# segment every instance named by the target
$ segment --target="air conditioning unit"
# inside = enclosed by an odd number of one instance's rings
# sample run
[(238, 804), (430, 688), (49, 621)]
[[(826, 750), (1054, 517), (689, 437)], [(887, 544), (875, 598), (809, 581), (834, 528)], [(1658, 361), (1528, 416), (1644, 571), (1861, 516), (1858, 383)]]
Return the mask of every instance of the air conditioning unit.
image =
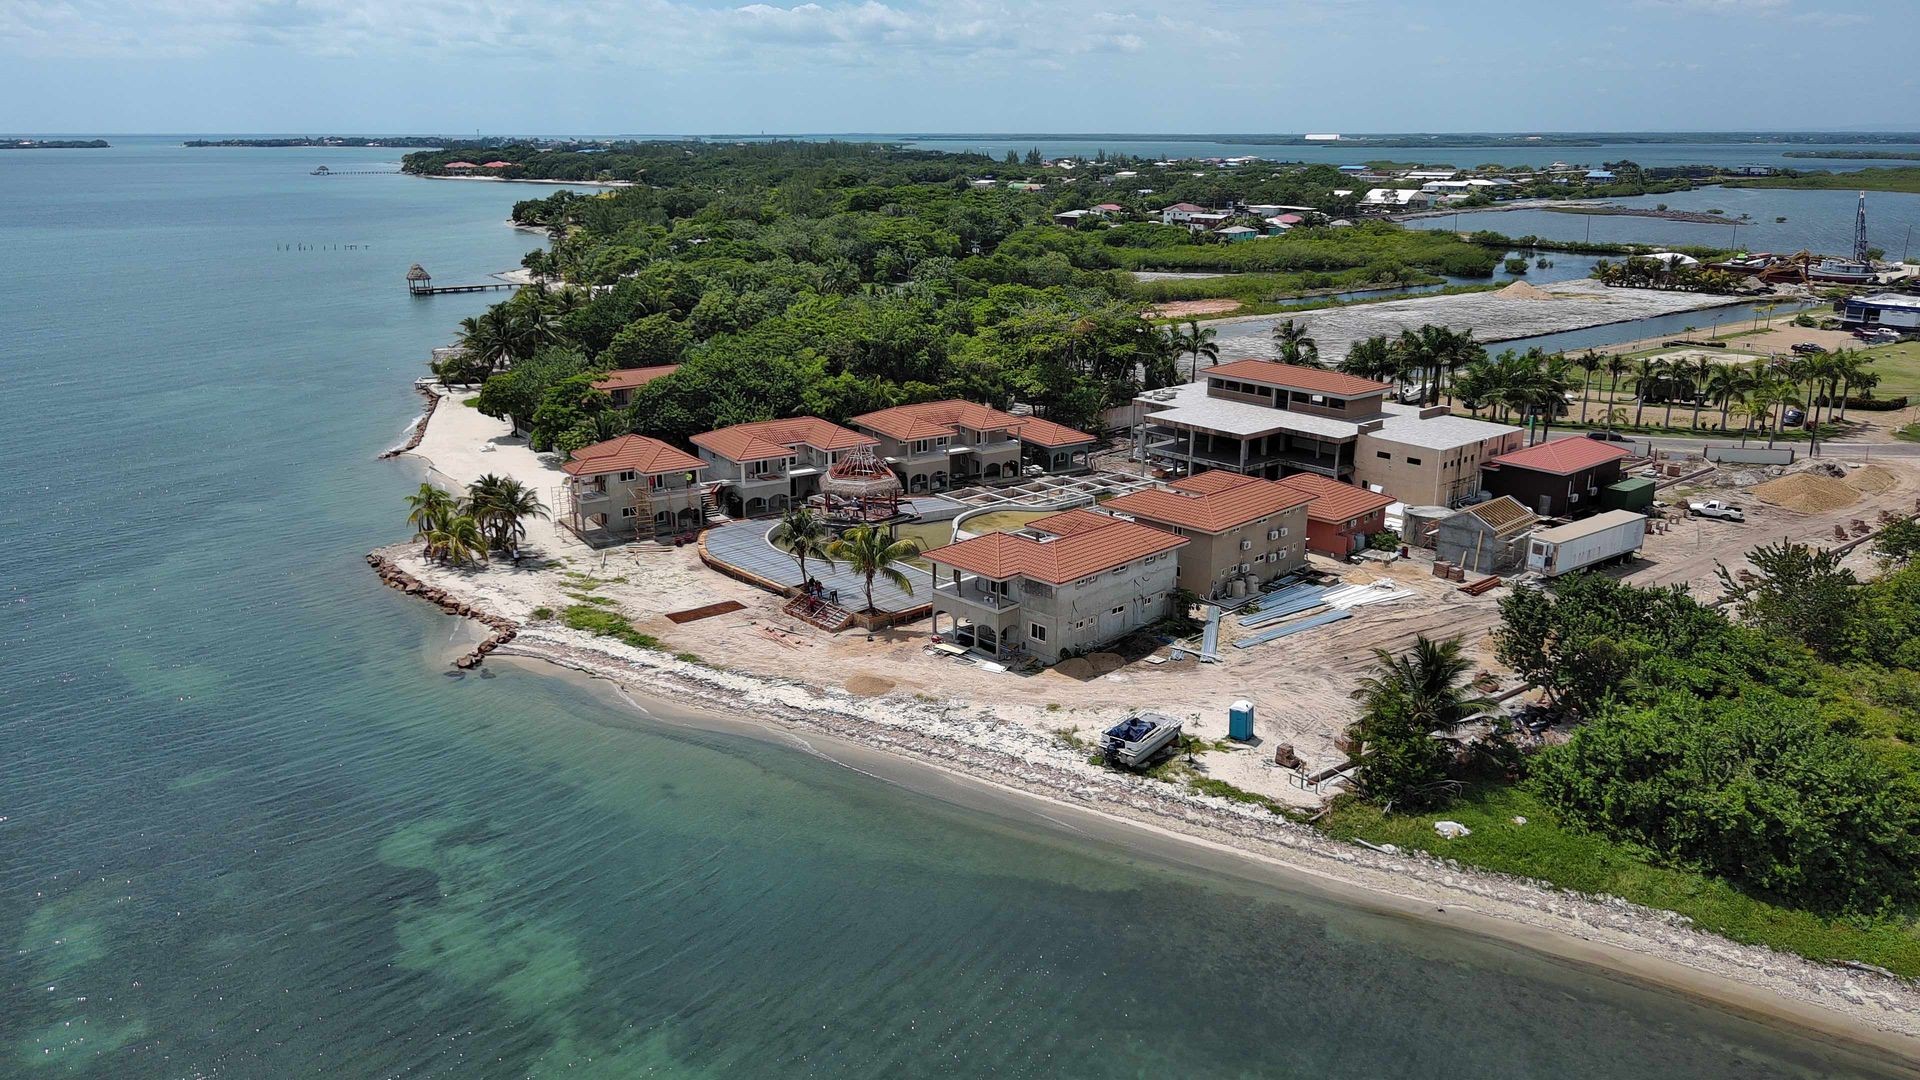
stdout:
[(1253, 547), (1251, 539), (1242, 539), (1240, 542), (1240, 550), (1249, 550)]
[(1238, 567), (1238, 572), (1243, 574), (1250, 572), (1252, 568), (1250, 564), (1242, 563)]
[(1283, 534), (1281, 529), (1271, 529), (1267, 535), (1267, 539), (1270, 541), (1279, 539)]

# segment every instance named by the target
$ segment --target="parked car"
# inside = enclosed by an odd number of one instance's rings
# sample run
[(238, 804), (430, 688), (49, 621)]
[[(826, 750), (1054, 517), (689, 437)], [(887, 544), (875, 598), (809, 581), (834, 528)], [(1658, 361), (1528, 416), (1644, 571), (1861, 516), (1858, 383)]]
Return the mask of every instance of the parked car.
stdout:
[(1797, 407), (1790, 406), (1784, 412), (1782, 419), (1785, 426), (1797, 426), (1803, 424), (1806, 418), (1804, 411)]
[(1903, 335), (1898, 331), (1890, 328), (1882, 327), (1865, 332), (1864, 339), (1870, 341), (1892, 342), (1900, 340)]
[(1631, 437), (1610, 431), (1594, 431), (1586, 434), (1589, 439), (1605, 442), (1632, 442)]
[(1791, 345), (1791, 352), (1802, 355), (1816, 355), (1828, 353), (1827, 349), (1817, 344), (1808, 342), (1804, 342)]
[(1744, 511), (1738, 506), (1720, 500), (1692, 501), (1687, 505), (1690, 516), (1714, 518), (1737, 522), (1744, 522)]

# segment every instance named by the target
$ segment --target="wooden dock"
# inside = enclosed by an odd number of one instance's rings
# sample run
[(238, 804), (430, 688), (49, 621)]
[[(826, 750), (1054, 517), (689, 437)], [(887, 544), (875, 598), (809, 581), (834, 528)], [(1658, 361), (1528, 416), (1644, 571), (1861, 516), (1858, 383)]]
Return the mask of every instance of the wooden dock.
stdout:
[(518, 283), (498, 282), (494, 283), (453, 285), (441, 286), (426, 286), (409, 289), (410, 294), (416, 296), (424, 296), (442, 294), (469, 293), (520, 288)]

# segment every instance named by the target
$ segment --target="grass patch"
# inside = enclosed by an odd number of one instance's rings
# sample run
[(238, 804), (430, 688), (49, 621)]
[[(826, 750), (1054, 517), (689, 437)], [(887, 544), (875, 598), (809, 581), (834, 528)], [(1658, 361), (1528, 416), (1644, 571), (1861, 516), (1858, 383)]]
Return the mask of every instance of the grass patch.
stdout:
[(532, 618), (536, 620), (544, 620), (552, 618), (554, 614), (552, 608), (544, 606), (534, 608), (531, 614)]
[(1894, 432), (1895, 437), (1903, 441), (1920, 442), (1920, 423), (1905, 425)]
[(583, 592), (569, 592), (565, 594), (570, 598), (580, 602), (606, 607), (612, 607), (616, 605), (616, 601), (611, 598)]
[[(1522, 786), (1483, 784), (1469, 787), (1450, 808), (1435, 814), (1385, 815), (1376, 807), (1347, 796), (1338, 800), (1318, 825), (1334, 838), (1386, 843), (1447, 857), (1478, 867), (1545, 881), (1569, 890), (1617, 896), (1648, 907), (1674, 911), (1692, 919), (1699, 927), (1738, 941), (1789, 951), (1818, 960), (1861, 960), (1910, 977), (1920, 975), (1920, 927), (1910, 915), (1832, 920), (1772, 903), (1739, 890), (1716, 877), (1654, 864), (1641, 849), (1566, 827), (1552, 809)], [(1461, 822), (1472, 830), (1471, 836), (1449, 841), (1433, 832), (1433, 822), (1444, 819)], [(1526, 825), (1513, 824), (1515, 815), (1528, 819)]]
[(710, 666), (700, 657), (696, 653), (683, 651), (674, 653), (674, 659), (687, 663), (702, 666)]
[(1882, 381), (1872, 389), (1875, 397), (1890, 398), (1902, 396), (1920, 397), (1920, 342), (1901, 342), (1893, 344), (1869, 347), (1860, 352), (1871, 365), (1870, 370), (1879, 376)]
[(562, 621), (568, 628), (614, 638), (636, 648), (658, 649), (662, 646), (660, 640), (651, 635), (637, 631), (624, 615), (586, 604), (570, 606), (562, 614)]

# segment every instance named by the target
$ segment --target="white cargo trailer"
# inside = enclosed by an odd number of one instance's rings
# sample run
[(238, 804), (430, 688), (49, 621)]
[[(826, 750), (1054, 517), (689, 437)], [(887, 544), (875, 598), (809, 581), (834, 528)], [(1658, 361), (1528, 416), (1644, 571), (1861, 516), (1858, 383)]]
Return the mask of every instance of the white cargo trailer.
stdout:
[(1551, 577), (1568, 573), (1629, 555), (1642, 547), (1646, 530), (1646, 517), (1628, 510), (1613, 510), (1573, 523), (1534, 532), (1530, 538), (1526, 564), (1528, 569)]

